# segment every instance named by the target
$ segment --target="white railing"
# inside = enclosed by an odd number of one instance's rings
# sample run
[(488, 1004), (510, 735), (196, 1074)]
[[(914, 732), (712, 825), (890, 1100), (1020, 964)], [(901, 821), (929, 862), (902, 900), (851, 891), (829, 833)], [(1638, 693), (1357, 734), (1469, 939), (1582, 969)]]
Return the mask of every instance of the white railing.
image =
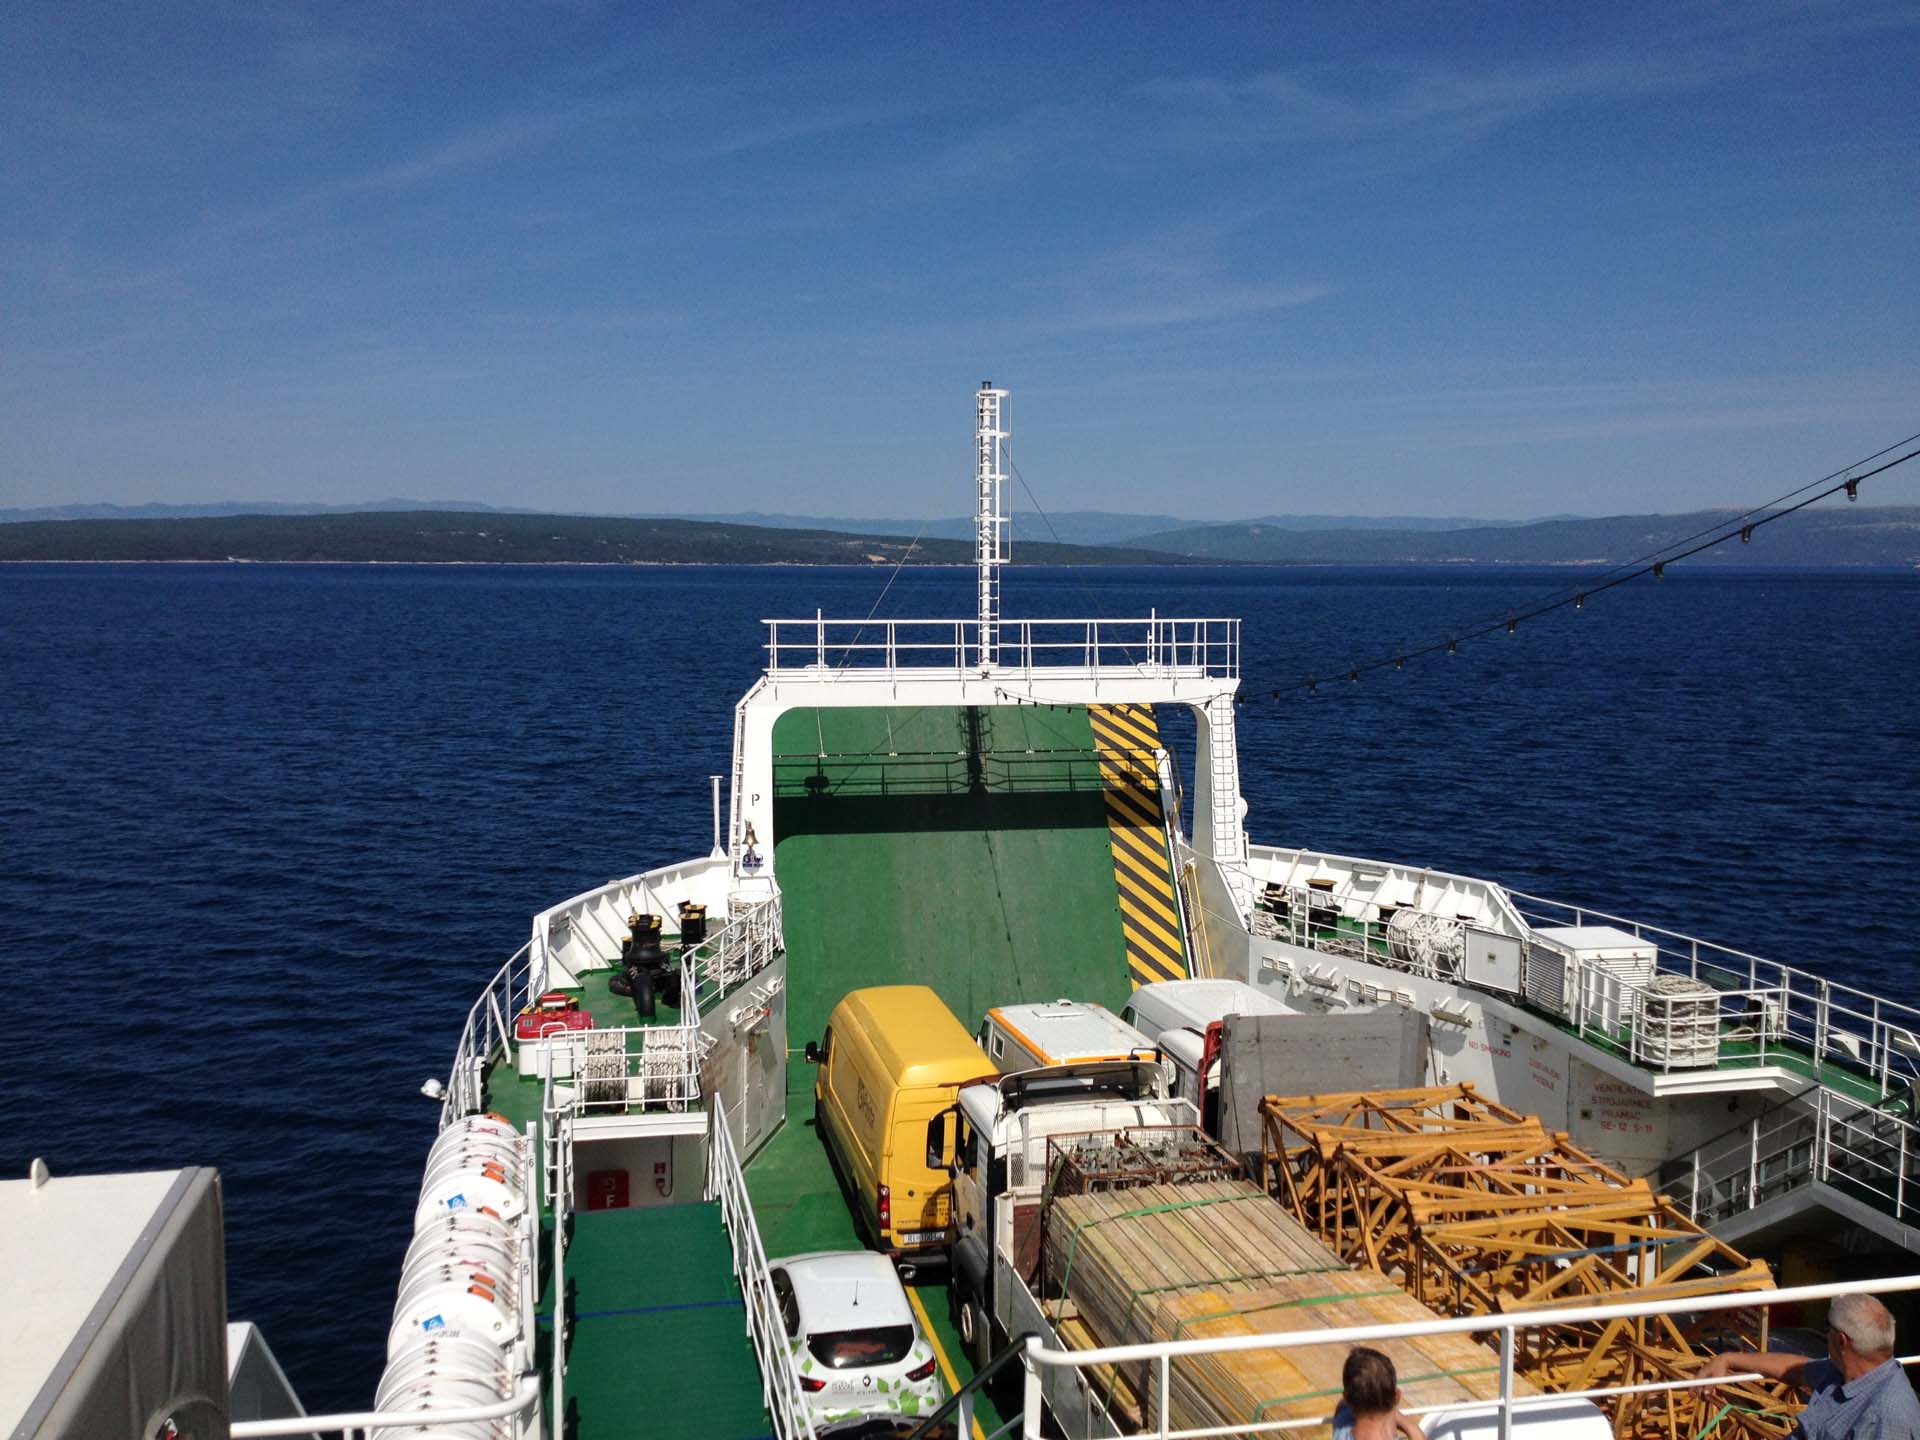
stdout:
[[(1154, 615), (1141, 619), (1078, 619), (1000, 620), (996, 674), (1031, 676), (1036, 672), (1097, 678), (1103, 675), (1156, 678), (1237, 678), (1240, 672), (1240, 620), (1224, 618), (1166, 618)], [(980, 673), (978, 620), (963, 619), (866, 621), (830, 620), (818, 614), (811, 619), (768, 620), (766, 674), (824, 678), (840, 672), (965, 675)]]
[(1812, 1183), (1827, 1184), (1903, 1222), (1920, 1206), (1920, 1122), (1845, 1099), (1819, 1086), (1809, 1086), (1807, 1092), (1661, 1166), (1660, 1185), (1699, 1224), (1712, 1226)]
[(777, 891), (768, 899), (734, 904), (729, 921), (704, 943), (693, 948), (686, 958), (691, 979), (682, 992), (692, 998), (685, 1003), (709, 1010), (727, 994), (771, 963), (783, 949), (782, 902)]
[(552, 1292), (555, 1297), (552, 1320), (552, 1350), (550, 1360), (550, 1412), (555, 1418), (556, 1432), (565, 1430), (565, 1379), (568, 1367), (569, 1309), (566, 1300), (565, 1257), (570, 1244), (570, 1221), (574, 1208), (573, 1114), (570, 1108), (557, 1103), (553, 1079), (550, 1073), (546, 1081), (543, 1103), (544, 1130), (550, 1150), (551, 1167), (542, 1167), (548, 1178), (547, 1195), (553, 1219), (552, 1244)]
[(483, 1108), (485, 1070), (496, 1048), (504, 1050), (512, 1036), (511, 1023), (524, 1002), (532, 944), (531, 940), (514, 953), (487, 983), (469, 1011), (456, 1051), (443, 1099), (440, 1123), (442, 1129), (454, 1120)]
[(1520, 937), (1527, 926), (1506, 890), (1493, 882), (1433, 869), (1331, 853), (1254, 844), (1249, 846), (1250, 867), (1257, 885), (1316, 894), (1319, 903), (1356, 920), (1378, 922), (1383, 908), (1411, 908), (1470, 923), (1488, 930)]
[(763, 1401), (779, 1440), (814, 1440), (813, 1424), (792, 1363), (789, 1344), (743, 1172), (721, 1100), (716, 1096), (709, 1114), (705, 1199), (718, 1202), (731, 1244), (733, 1270), (743, 1293), (747, 1327), (762, 1378)]
[(1824, 1064), (1837, 1062), (1877, 1084), (1883, 1098), (1920, 1078), (1920, 1008), (1892, 1001), (1812, 973), (1669, 930), (1595, 910), (1508, 891), (1524, 918), (1533, 926), (1604, 924), (1620, 928), (1655, 946), (1658, 973), (1693, 977), (1721, 993), (1722, 1019), (1733, 1027), (1725, 1036), (1750, 1046), (1731, 1053), (1723, 1045), (1719, 1063), (1722, 1068), (1778, 1065), (1787, 1055)]
[(572, 1113), (597, 1114), (660, 1110), (679, 1112), (698, 1108), (701, 1096), (700, 1066), (710, 1042), (697, 1023), (666, 1026), (609, 1027), (570, 1033), (558, 1041), (571, 1062), (571, 1080), (562, 1074), (561, 1083), (571, 1087), (571, 1098), (563, 1102)]
[(526, 1001), (548, 987), (548, 977), (555, 969), (565, 973), (617, 965), (629, 915), (636, 912), (673, 917), (683, 899), (705, 904), (716, 917), (723, 912), (731, 868), (726, 859), (707, 856), (617, 879), (564, 900), (533, 917), (532, 954)]
[(342, 1440), (363, 1440), (379, 1430), (432, 1437), (448, 1428), (523, 1416), (539, 1403), (542, 1387), (538, 1371), (523, 1373), (512, 1396), (487, 1405), (429, 1410), (348, 1412), (337, 1414), (232, 1422), (229, 1433), (236, 1440), (274, 1440), (278, 1437), (340, 1436)]
[[(1147, 1428), (1129, 1431), (1115, 1424), (1115, 1433), (1155, 1437), (1159, 1440), (1210, 1440), (1215, 1437), (1273, 1433), (1330, 1424), (1331, 1415), (1198, 1428), (1172, 1429), (1169, 1414), (1172, 1363), (1192, 1356), (1317, 1347), (1348, 1347), (1373, 1341), (1443, 1334), (1497, 1334), (1499, 1350), (1498, 1399), (1457, 1401), (1407, 1410), (1410, 1416), (1478, 1411), (1497, 1405), (1499, 1437), (1508, 1440), (1517, 1411), (1558, 1405), (1573, 1399), (1602, 1400), (1613, 1396), (1681, 1390), (1762, 1378), (1750, 1372), (1707, 1380), (1697, 1378), (1522, 1396), (1514, 1395), (1516, 1335), (1542, 1325), (1564, 1326), (1657, 1315), (1691, 1315), (1700, 1312), (1825, 1300), (1847, 1293), (1892, 1293), (1920, 1290), (1920, 1275), (1873, 1280), (1613, 1305), (1594, 1305), (1406, 1323), (1160, 1341), (1082, 1350), (1052, 1348), (1037, 1334), (1027, 1339), (1021, 1435), (1040, 1440), (1046, 1369), (1091, 1372), (1095, 1367), (1146, 1364), (1158, 1367), (1157, 1411)], [(1082, 1390), (1090, 1407), (1098, 1405), (1091, 1392), (1102, 1387), (1083, 1374)], [(1073, 1434), (1071, 1419), (1061, 1423)], [(1114, 1422), (1102, 1406), (1102, 1419)]]
[[(1883, 1099), (1920, 1081), (1920, 1009), (1738, 950), (1598, 910), (1511, 891), (1486, 881), (1354, 857), (1254, 845), (1254, 876), (1287, 902), (1281, 915), (1261, 904), (1253, 918), (1253, 933), (1310, 949), (1464, 983), (1465, 933), (1469, 926), (1528, 940), (1535, 928), (1605, 924), (1628, 932), (1654, 950), (1655, 975), (1693, 978), (1711, 989), (1714, 1014), (1705, 1036), (1717, 1068), (1787, 1067), (1813, 1074), (1813, 1065), (1836, 1065), (1875, 1085)], [(1618, 996), (1577, 993), (1555, 1015), (1586, 1041), (1662, 1074), (1697, 1068), (1700, 1062), (1685, 1027), (1696, 1022), (1684, 999), (1647, 1001), (1643, 982), (1624, 979)], [(1426, 965), (1393, 954), (1386, 914), (1409, 908), (1434, 917)]]

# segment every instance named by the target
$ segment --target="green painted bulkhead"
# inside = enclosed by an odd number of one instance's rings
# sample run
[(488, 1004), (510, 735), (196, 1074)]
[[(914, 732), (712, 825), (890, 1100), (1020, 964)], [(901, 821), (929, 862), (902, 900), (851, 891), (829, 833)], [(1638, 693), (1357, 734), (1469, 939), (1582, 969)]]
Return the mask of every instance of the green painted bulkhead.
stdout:
[[(932, 985), (970, 1030), (993, 1005), (1071, 996), (1121, 1009), (1130, 988), (1095, 738), (1084, 706), (961, 708), (798, 709), (782, 715), (774, 729), (775, 869), (783, 896), (783, 925), (789, 961), (789, 1036), (793, 1046), (821, 1034), (833, 1004), (853, 988), (912, 980)], [(812, 1071), (798, 1065), (789, 1069), (789, 1089), (810, 1087)]]

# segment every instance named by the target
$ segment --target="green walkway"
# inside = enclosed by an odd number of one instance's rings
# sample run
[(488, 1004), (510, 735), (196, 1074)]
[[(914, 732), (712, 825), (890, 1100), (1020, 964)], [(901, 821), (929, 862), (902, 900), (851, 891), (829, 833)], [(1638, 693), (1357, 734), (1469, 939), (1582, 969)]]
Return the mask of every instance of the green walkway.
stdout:
[[(971, 1029), (991, 1005), (1068, 996), (1121, 1008), (1130, 988), (1093, 730), (1083, 707), (796, 710), (775, 725), (775, 867), (785, 899), (784, 928), (790, 963), (789, 1044), (820, 1035), (832, 1006), (850, 989), (924, 976)], [(811, 1070), (793, 1066), (789, 1088), (811, 1085)]]
[[(745, 1169), (748, 1192), (766, 1253), (770, 1260), (815, 1251), (865, 1248), (831, 1159), (815, 1128), (811, 1090), (789, 1090), (785, 1125), (754, 1157)], [(815, 1071), (795, 1060), (790, 1069), (805, 1071), (803, 1079), (810, 1083)]]
[(692, 1440), (748, 1440), (771, 1435), (771, 1424), (761, 1404), (761, 1383), (738, 1288), (732, 1278), (728, 1237), (716, 1203), (578, 1213), (565, 1264), (573, 1318), (565, 1394), (569, 1420), (559, 1440)]

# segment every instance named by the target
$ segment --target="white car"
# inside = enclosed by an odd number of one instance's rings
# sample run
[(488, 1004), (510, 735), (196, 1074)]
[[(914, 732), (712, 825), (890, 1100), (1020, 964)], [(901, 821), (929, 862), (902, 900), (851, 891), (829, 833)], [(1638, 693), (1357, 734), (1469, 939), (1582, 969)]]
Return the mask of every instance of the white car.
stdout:
[(816, 1252), (773, 1261), (769, 1267), (800, 1389), (816, 1424), (857, 1415), (925, 1415), (946, 1398), (932, 1346), (918, 1327), (903, 1286), (889, 1257), (870, 1251)]

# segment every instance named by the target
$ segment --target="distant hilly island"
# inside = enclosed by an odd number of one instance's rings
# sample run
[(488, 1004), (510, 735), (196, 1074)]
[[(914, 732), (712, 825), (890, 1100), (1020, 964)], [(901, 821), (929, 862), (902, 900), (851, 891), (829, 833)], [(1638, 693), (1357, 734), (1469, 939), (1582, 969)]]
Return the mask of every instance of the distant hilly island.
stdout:
[[(302, 515), (442, 511), (469, 514), (553, 514), (528, 507), (499, 507), (476, 501), (387, 499), (350, 504), (227, 501), (185, 505), (147, 504), (131, 506), (98, 503), (32, 508), (0, 508), (0, 523), (90, 519), (166, 519), (222, 517), (240, 515)], [(720, 513), (640, 512), (601, 518), (686, 520), (759, 527), (972, 541), (974, 520), (968, 515), (925, 520), (906, 517), (830, 517), (749, 511)], [(1025, 538), (1091, 545), (1129, 544), (1135, 536), (1207, 524), (1192, 517), (1100, 511), (1035, 512), (1015, 505), (1014, 522)], [(1526, 523), (1461, 517), (1298, 515), (1274, 515), (1243, 522), (1297, 530), (1448, 530), (1501, 527)]]
[[(257, 561), (455, 563), (961, 564), (971, 561), (970, 521), (846, 520), (785, 515), (645, 517), (560, 515), (442, 502), (387, 501), (355, 507), (61, 507), (61, 512), (0, 510), (0, 561)], [(1558, 517), (1521, 523), (1422, 517), (1273, 516), (1229, 523), (1183, 524), (1174, 517), (1079, 511), (1049, 516), (1050, 530), (1033, 515), (1015, 515), (1014, 563), (1068, 565), (1197, 563), (1352, 565), (1512, 564), (1603, 566), (1626, 563), (1729, 526), (1735, 512), (1703, 511), (1677, 515)], [(1750, 544), (1730, 539), (1693, 562), (1765, 567), (1920, 567), (1920, 506), (1869, 506), (1841, 503), (1815, 507), (1757, 529)]]

